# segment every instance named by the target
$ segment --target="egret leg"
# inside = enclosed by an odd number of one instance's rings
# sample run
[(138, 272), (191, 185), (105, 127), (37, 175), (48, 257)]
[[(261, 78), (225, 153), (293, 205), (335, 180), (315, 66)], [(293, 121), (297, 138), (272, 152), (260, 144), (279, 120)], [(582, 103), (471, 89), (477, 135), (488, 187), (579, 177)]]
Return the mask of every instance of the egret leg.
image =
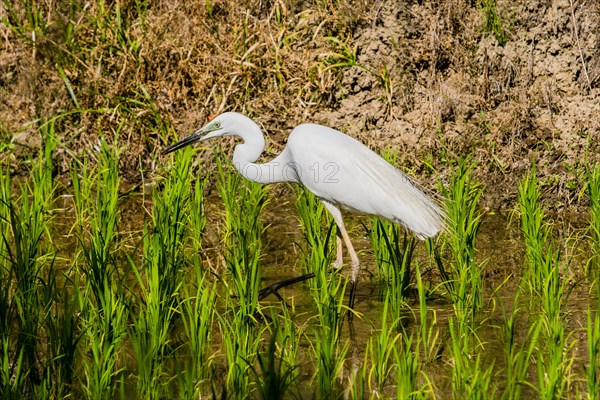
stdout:
[(360, 267), (360, 263), (357, 255), (353, 247), (343, 222), (341, 211), (334, 205), (325, 201), (322, 201), (325, 206), (332, 216), (338, 227), (338, 231), (341, 235), (345, 245), (350, 255), (352, 263), (350, 290), (349, 308), (353, 309), (354, 307), (356, 285), (357, 285)]
[(339, 229), (337, 230), (336, 243), (336, 259), (334, 263), (333, 262), (333, 267), (336, 269), (340, 268), (343, 264), (343, 254), (342, 239), (341, 234)]

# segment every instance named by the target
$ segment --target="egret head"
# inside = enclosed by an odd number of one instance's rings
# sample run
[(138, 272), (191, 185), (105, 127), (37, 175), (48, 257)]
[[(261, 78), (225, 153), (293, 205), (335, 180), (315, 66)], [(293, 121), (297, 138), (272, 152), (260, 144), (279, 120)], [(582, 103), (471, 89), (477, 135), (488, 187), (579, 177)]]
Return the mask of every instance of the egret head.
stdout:
[(229, 119), (227, 115), (228, 113), (220, 115), (198, 130), (181, 140), (169, 146), (163, 150), (163, 154), (168, 154), (194, 143), (206, 140), (211, 138), (223, 136), (230, 134), (231, 130), (229, 126)]

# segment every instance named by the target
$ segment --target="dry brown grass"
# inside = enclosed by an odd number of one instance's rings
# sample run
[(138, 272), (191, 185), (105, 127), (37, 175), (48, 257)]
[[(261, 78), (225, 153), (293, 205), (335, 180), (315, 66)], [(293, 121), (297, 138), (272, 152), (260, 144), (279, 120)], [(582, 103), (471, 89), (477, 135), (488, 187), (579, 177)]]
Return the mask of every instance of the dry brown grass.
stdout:
[[(90, 148), (99, 135), (118, 138), (126, 148), (122, 162), (123, 170), (136, 174), (138, 158), (146, 159), (167, 141), (204, 123), (209, 115), (229, 110), (237, 110), (254, 116), (272, 131), (285, 129), (309, 115), (315, 107), (330, 103), (339, 87), (340, 70), (330, 68), (322, 61), (334, 51), (329, 37), (350, 38), (366, 13), (367, 2), (323, 1), (301, 3), (293, 1), (225, 1), (203, 2), (132, 1), (102, 2), (31, 2), (3, 5), (2, 47), (3, 93), (3, 138), (14, 142), (15, 155), (22, 156), (21, 146), (37, 147), (35, 132), (41, 121), (75, 110), (81, 113), (60, 117), (61, 139), (65, 147), (76, 154)], [(41, 18), (38, 27), (27, 14), (26, 3), (30, 3)]]
[[(405, 2), (330, 0), (219, 0), (184, 2), (128, 0), (109, 2), (4, 0), (0, 4), (0, 158), (12, 164), (14, 172), (24, 170), (21, 162), (34, 154), (40, 143), (37, 129), (46, 119), (55, 118), (62, 143), (57, 164), (65, 172), (72, 158), (86, 153), (102, 134), (125, 147), (120, 165), (126, 179), (138, 180), (142, 169), (148, 177), (160, 160), (158, 148), (204, 123), (208, 117), (229, 109), (243, 112), (256, 119), (270, 137), (267, 157), (283, 148), (289, 130), (302, 121), (320, 122), (344, 130), (373, 147), (395, 146), (402, 152), (401, 163), (419, 174), (431, 172), (430, 165), (440, 172), (461, 156), (470, 156), (482, 164), (478, 178), (489, 184), (492, 205), (514, 200), (516, 183), (534, 158), (542, 160), (537, 171), (544, 177), (563, 181), (574, 167), (596, 159), (600, 137), (600, 34), (600, 14), (596, 1), (516, 3), (505, 1), (448, 0)], [(492, 21), (483, 4), (494, 5), (497, 21)], [(496, 35), (505, 35), (507, 42), (501, 46)], [(497, 25), (500, 33), (488, 31)]]

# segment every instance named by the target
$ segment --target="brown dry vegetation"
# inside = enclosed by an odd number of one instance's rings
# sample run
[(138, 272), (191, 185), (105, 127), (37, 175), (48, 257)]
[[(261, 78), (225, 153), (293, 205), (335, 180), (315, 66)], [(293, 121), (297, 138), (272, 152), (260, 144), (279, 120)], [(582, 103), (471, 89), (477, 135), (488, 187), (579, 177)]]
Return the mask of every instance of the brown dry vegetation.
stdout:
[(0, 159), (15, 173), (26, 171), (27, 159), (35, 155), (48, 120), (54, 121), (62, 144), (57, 154), (58, 175), (65, 173), (73, 158), (89, 152), (101, 135), (123, 146), (121, 165), (123, 176), (133, 182), (151, 174), (161, 160), (160, 148), (206, 122), (208, 116), (232, 109), (256, 118), (270, 138), (267, 158), (281, 150), (291, 128), (304, 121), (318, 122), (347, 132), (375, 148), (393, 147), (401, 151), (400, 164), (424, 179), (435, 171), (442, 176), (459, 157), (469, 156), (478, 162), (477, 176), (486, 186), (486, 204), (493, 206), (511, 206), (516, 196), (516, 184), (535, 158), (551, 203), (560, 207), (577, 200), (585, 167), (598, 161), (600, 130), (600, 6), (596, 0), (511, 1), (503, 0), (368, 1), (332, 0), (245, 0), (159, 1), (125, 0), (90, 2), (71, 0), (4, 0), (0, 5)]

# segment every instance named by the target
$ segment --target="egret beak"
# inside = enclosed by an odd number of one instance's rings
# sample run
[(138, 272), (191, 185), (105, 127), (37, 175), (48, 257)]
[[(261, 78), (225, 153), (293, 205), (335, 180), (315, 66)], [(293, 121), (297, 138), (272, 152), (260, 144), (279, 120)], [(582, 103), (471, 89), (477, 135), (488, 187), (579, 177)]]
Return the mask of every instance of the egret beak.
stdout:
[(202, 128), (188, 136), (164, 149), (161, 154), (165, 155), (168, 154), (192, 144), (196, 142), (202, 141), (221, 135), (216, 131), (207, 131), (206, 128)]

